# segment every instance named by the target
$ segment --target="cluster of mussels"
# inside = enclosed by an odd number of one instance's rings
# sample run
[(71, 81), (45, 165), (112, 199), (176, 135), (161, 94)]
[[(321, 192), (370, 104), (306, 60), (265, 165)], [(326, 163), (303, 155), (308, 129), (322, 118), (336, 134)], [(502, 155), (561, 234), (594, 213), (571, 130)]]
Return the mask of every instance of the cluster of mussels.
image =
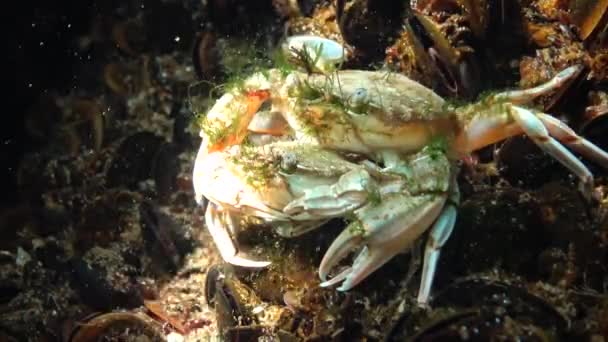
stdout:
[(579, 133), (608, 151), (608, 0), (410, 0), (263, 0), (171, 0), (98, 4), (90, 31), (77, 42), (81, 54), (92, 56), (76, 70), (79, 81), (77, 88), (48, 90), (29, 109), (23, 123), (31, 139), (41, 147), (23, 157), (18, 173), (20, 203), (0, 213), (0, 341), (172, 341), (217, 338), (224, 340), (370, 340), (461, 341), (512, 340), (608, 340), (608, 180), (606, 171), (589, 164), (598, 179), (591, 204), (577, 192), (574, 177), (521, 136), (484, 149), (464, 163), (459, 182), (463, 198), (453, 236), (443, 249), (431, 308), (418, 308), (415, 303), (416, 284), (407, 277), (410, 255), (398, 256), (355, 289), (345, 294), (319, 287), (316, 269), (324, 250), (345, 225), (338, 219), (316, 233), (292, 240), (281, 239), (268, 230), (253, 230), (241, 238), (282, 256), (270, 268), (253, 272), (222, 264), (201, 219), (203, 210), (194, 204), (191, 177), (196, 145), (196, 115), (205, 111), (219, 86), (271, 60), (272, 51), (286, 35), (312, 34), (332, 39), (346, 46), (347, 58), (342, 68), (376, 69), (382, 67), (401, 73), (456, 101), (471, 101), (487, 90), (539, 85), (569, 65), (583, 64), (586, 70), (560, 94), (542, 98), (537, 105), (575, 127)]

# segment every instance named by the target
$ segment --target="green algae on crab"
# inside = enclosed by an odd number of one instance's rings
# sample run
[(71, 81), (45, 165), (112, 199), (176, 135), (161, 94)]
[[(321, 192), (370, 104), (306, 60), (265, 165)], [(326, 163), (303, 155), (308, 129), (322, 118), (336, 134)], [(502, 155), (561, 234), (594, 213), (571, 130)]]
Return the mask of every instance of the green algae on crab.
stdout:
[(269, 184), (272, 179), (278, 175), (279, 167), (280, 163), (276, 159), (263, 154), (253, 146), (248, 144), (241, 144), (240, 147), (239, 152), (231, 156), (231, 160), (235, 165), (239, 166), (243, 173), (247, 184), (257, 189), (261, 189)]

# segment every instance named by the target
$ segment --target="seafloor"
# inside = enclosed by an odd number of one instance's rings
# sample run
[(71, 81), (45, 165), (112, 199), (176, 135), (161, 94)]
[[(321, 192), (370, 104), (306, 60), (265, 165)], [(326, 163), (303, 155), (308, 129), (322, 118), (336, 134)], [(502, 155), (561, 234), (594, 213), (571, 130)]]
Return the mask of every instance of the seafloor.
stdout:
[(460, 105), (497, 89), (531, 87), (546, 81), (567, 66), (584, 65), (582, 74), (561, 92), (540, 98), (533, 106), (566, 121), (577, 133), (608, 150), (608, 52), (606, 30), (608, 1), (403, 1), (331, 1), (159, 0), (155, 1), (84, 1), (77, 4), (21, 3), (15, 56), (18, 108), (3, 147), (5, 191), (0, 214), (0, 341), (317, 341), (608, 341), (608, 169), (581, 158), (595, 176), (594, 186), (586, 193), (579, 192), (578, 179), (524, 137), (514, 137), (486, 148), (459, 162), (461, 199), (455, 230), (443, 249), (429, 307), (416, 306), (421, 251), (426, 235), (407, 253), (399, 254), (349, 293), (321, 287), (316, 270), (326, 249), (345, 225), (341, 217), (297, 239), (285, 239), (258, 225), (238, 237), (255, 254), (274, 261), (270, 267), (256, 271), (224, 265), (204, 224), (204, 209), (195, 204), (191, 171), (200, 142), (198, 122), (225, 84), (276, 61), (273, 53), (286, 35), (315, 34), (344, 43), (349, 53), (343, 68), (379, 69), (402, 73)]

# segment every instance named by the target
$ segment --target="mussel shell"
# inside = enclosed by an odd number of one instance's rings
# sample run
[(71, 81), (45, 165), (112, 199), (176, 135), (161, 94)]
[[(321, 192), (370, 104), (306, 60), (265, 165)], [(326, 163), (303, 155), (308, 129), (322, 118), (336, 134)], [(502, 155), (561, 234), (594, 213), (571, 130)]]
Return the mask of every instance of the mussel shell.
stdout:
[(209, 81), (216, 81), (222, 74), (222, 68), (220, 62), (220, 54), (217, 45), (217, 34), (210, 30), (199, 33), (196, 37), (192, 55), (194, 69), (199, 79)]
[(296, 0), (301, 15), (306, 16), (312, 16), (314, 11), (317, 6), (319, 2), (320, 1), (310, 0)]
[(401, 17), (406, 5), (407, 1), (377, 0), (355, 0), (348, 4), (343, 0), (337, 2), (336, 16), (342, 36), (346, 42), (365, 54), (373, 56), (382, 56), (391, 39), (397, 35), (401, 26)]
[(434, 47), (443, 58), (448, 65), (453, 65), (457, 64), (460, 58), (459, 52), (454, 49), (447, 38), (443, 34), (439, 28), (437, 23), (435, 23), (431, 17), (418, 13), (408, 19), (408, 23), (412, 33), (421, 43), (425, 50), (429, 50), (430, 48)]
[(159, 203), (167, 203), (170, 197), (175, 191), (177, 187), (177, 176), (180, 170), (179, 160), (178, 159), (179, 149), (174, 143), (162, 143), (159, 147), (153, 159), (151, 167), (151, 176), (155, 181), (157, 195)]
[(132, 338), (138, 336), (137, 340), (141, 339), (147, 341), (166, 341), (158, 323), (144, 315), (127, 312), (112, 312), (92, 317), (82, 324), (78, 324), (70, 336), (67, 341), (72, 342), (84, 342), (114, 340), (120, 338), (124, 338), (126, 334)]
[(112, 28), (112, 35), (117, 48), (128, 55), (132, 56), (136, 56), (146, 50), (147, 40), (146, 42), (145, 30), (141, 21), (132, 19), (114, 24)]
[(131, 95), (136, 91), (136, 84), (132, 83), (141, 75), (137, 74), (136, 68), (131, 65), (116, 63), (110, 63), (104, 66), (103, 74), (105, 85), (115, 94), (119, 96), (124, 97)]
[(579, 28), (579, 37), (584, 40), (595, 34), (600, 34), (601, 30), (605, 32), (608, 24), (608, 0), (580, 0), (576, 1), (569, 1), (572, 19)]
[(539, 212), (539, 206), (531, 194), (519, 189), (506, 187), (502, 189), (491, 188), (485, 191), (477, 191), (470, 197), (463, 201), (459, 208), (458, 218), (452, 234), (442, 250), (442, 255), (437, 275), (438, 285), (445, 277), (460, 276), (474, 272), (483, 272), (500, 265), (503, 270), (523, 275), (534, 275), (537, 271), (536, 257), (546, 243), (547, 238), (539, 228), (542, 224)]
[(561, 331), (569, 328), (570, 322), (550, 304), (543, 299), (530, 293), (523, 287), (519, 287), (488, 278), (473, 276), (469, 276), (455, 281), (435, 294), (431, 304), (435, 306), (452, 306), (464, 308), (471, 308), (485, 306), (496, 306), (503, 307), (509, 315), (525, 317), (531, 320), (536, 325), (546, 328), (555, 328)]
[[(183, 255), (190, 246), (184, 246), (186, 243), (177, 244), (176, 237), (182, 231), (182, 227), (169, 216), (161, 211), (155, 204), (150, 201), (144, 201), (140, 204), (139, 211), (141, 220), (141, 224), (143, 229), (142, 234), (146, 240), (148, 249), (151, 254), (165, 262), (166, 266), (175, 271), (180, 265)], [(181, 250), (178, 246), (183, 247)]]
[(526, 189), (534, 189), (539, 187), (555, 176), (555, 167), (557, 163), (553, 158), (545, 153), (528, 137), (522, 135), (510, 138), (503, 143), (497, 151), (495, 155), (496, 165), (500, 175), (512, 185)]
[(467, 99), (473, 99), (480, 91), (481, 80), (480, 76), (481, 72), (477, 58), (472, 54), (464, 54), (454, 48), (431, 17), (417, 13), (406, 20), (406, 29), (414, 51), (417, 66), (425, 73), (433, 74), (431, 87), (441, 95), (452, 97), (456, 96)]
[[(559, 339), (564, 337), (571, 323), (550, 304), (541, 298), (531, 294), (526, 289), (488, 278), (474, 276), (459, 279), (437, 293), (430, 304), (437, 309), (431, 314), (442, 318), (432, 320), (412, 337), (407, 339), (413, 341), (486, 341), (500, 339), (534, 341), (555, 338)], [(398, 331), (394, 331), (388, 340), (396, 340), (396, 335)], [(447, 310), (447, 314), (441, 312)]]
[(503, 340), (510, 341), (546, 341), (551, 340), (555, 335), (551, 332), (547, 332), (533, 325), (526, 321), (520, 321), (507, 316), (503, 316), (499, 314), (494, 314), (490, 312), (465, 311), (463, 312), (457, 312), (442, 319), (423, 329), (408, 341), (422, 342), (459, 341), (478, 342)]
[(239, 280), (235, 275), (230, 267), (226, 265), (213, 265), (207, 272), (206, 281), (205, 296), (208, 304), (213, 306), (215, 309), (218, 325), (222, 335), (228, 332), (233, 328), (237, 326), (249, 326), (256, 322), (255, 316), (252, 314), (251, 309), (262, 302), (256, 295), (253, 290)]
[[(99, 310), (111, 310), (118, 307), (125, 308), (133, 308), (141, 305), (143, 301), (136, 282), (135, 275), (137, 265), (130, 265), (124, 257), (113, 250), (109, 249), (93, 248), (86, 253), (84, 257), (80, 258), (74, 258), (71, 264), (73, 271), (75, 284), (78, 291), (83, 302), (90, 306)], [(100, 255), (111, 255), (111, 262), (105, 261), (101, 262), (96, 259)]]
[(68, 144), (68, 149), (70, 149), (73, 155), (77, 154), (83, 145), (87, 148), (98, 150), (101, 148), (104, 138), (104, 122), (103, 111), (100, 103), (93, 99), (83, 98), (78, 98), (73, 101), (69, 110), (71, 117), (67, 119), (63, 126)]
[(580, 134), (585, 138), (589, 140), (605, 151), (608, 151), (608, 106), (604, 106), (606, 107), (605, 111), (598, 113), (588, 120), (581, 126), (580, 130)]
[(215, 296), (217, 289), (217, 285), (223, 276), (224, 268), (220, 265), (215, 264), (211, 266), (207, 271), (205, 281), (205, 297), (207, 304), (211, 306), (215, 304)]

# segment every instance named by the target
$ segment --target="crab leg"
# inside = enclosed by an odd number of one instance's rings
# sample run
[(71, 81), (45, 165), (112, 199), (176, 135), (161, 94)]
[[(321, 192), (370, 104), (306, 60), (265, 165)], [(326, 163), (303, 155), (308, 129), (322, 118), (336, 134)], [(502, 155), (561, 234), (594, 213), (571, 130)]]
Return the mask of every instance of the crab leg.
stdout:
[(238, 228), (238, 224), (234, 216), (217, 204), (210, 202), (208, 205), (205, 217), (207, 228), (211, 235), (224, 261), (234, 265), (246, 267), (260, 268), (268, 266), (271, 262), (263, 261), (255, 261), (244, 258), (238, 255), (237, 249), (228, 230), (227, 229), (234, 233)]
[(572, 81), (584, 68), (580, 65), (574, 65), (561, 71), (548, 81), (535, 87), (527, 89), (508, 91), (496, 94), (490, 98), (494, 102), (504, 101), (513, 104), (524, 104), (530, 102), (536, 98), (566, 86), (567, 83)]
[(510, 106), (510, 111), (513, 117), (526, 134), (543, 150), (555, 158), (563, 165), (575, 174), (581, 180), (580, 189), (584, 195), (590, 194), (593, 187), (593, 176), (586, 166), (574, 155), (564, 147), (555, 139), (551, 137), (542, 121), (531, 111), (522, 107)]
[[(368, 205), (354, 212), (360, 219), (353, 222), (336, 238), (325, 254), (319, 268), (319, 274), (323, 287), (334, 285), (344, 279), (338, 291), (348, 291), (397, 254), (410, 246), (429, 227), (439, 214), (445, 202), (447, 196), (433, 195), (412, 196), (408, 194), (394, 194), (376, 206)], [(360, 246), (361, 244), (365, 244), (350, 268), (344, 270), (333, 279), (327, 280), (329, 274), (332, 268), (352, 250)]]
[(423, 306), (427, 304), (429, 299), (431, 289), (441, 249), (452, 233), (456, 221), (457, 213), (455, 206), (451, 204), (445, 206), (438, 219), (433, 225), (428, 238), (424, 254), (424, 263), (422, 269), (421, 282), (417, 299), (418, 304)]
[(582, 155), (594, 161), (603, 167), (608, 169), (608, 154), (590, 141), (583, 138), (578, 135), (569, 127), (567, 125), (556, 118), (540, 112), (537, 116), (543, 122), (549, 133), (557, 139)]
[(481, 148), (522, 133), (522, 127), (513, 124), (509, 108), (513, 105), (522, 105), (530, 102), (540, 96), (545, 95), (566, 86), (570, 82), (581, 72), (582, 66), (577, 65), (564, 69), (547, 82), (529, 89), (508, 91), (496, 94), (479, 103), (472, 104), (458, 109), (458, 114), (463, 121), (463, 133), (457, 138), (455, 149), (464, 154), (468, 154)]
[(451, 235), (456, 222), (457, 214), (457, 210), (456, 206), (460, 203), (460, 193), (455, 176), (451, 179), (450, 194), (448, 201), (430, 231), (424, 253), (424, 261), (422, 269), (421, 281), (417, 301), (420, 306), (425, 306), (428, 302), (440, 254), (440, 251)]

